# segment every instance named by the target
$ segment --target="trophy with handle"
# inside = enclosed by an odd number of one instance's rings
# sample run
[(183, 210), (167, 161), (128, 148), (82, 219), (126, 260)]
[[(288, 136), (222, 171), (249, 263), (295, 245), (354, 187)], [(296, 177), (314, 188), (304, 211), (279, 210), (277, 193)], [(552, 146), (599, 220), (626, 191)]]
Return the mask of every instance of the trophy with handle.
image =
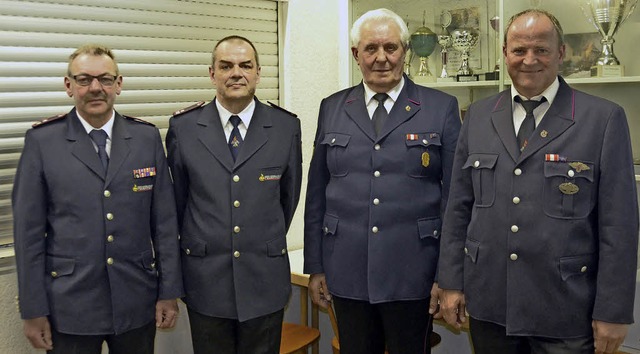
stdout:
[(457, 51), (461, 52), (462, 62), (457, 74), (457, 80), (461, 82), (472, 81), (477, 81), (477, 76), (473, 76), (473, 71), (469, 65), (469, 54), (471, 50), (473, 50), (478, 42), (479, 36), (478, 31), (471, 28), (459, 28), (451, 32), (452, 38), (452, 47)]
[(591, 76), (608, 77), (616, 77), (624, 75), (624, 69), (615, 55), (613, 50), (614, 36), (621, 26), (634, 10), (637, 4), (638, 0), (580, 0), (580, 6), (587, 19), (598, 31), (602, 37), (602, 54), (598, 59), (595, 66), (591, 67)]

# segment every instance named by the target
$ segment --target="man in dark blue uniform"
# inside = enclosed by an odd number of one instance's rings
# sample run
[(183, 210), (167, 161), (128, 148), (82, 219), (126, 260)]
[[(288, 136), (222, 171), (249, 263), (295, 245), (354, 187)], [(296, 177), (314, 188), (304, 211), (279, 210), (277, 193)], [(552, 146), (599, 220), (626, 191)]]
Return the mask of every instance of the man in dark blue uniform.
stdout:
[(26, 133), (25, 144), (15, 179), (13, 193), (14, 233), (21, 314), (24, 321), (24, 332), (34, 347), (61, 354), (99, 354), (105, 340), (112, 354), (130, 353), (133, 347), (136, 353), (152, 354), (156, 329), (174, 326), (178, 310), (176, 299), (183, 295), (175, 207), (168, 167), (158, 129), (150, 123), (121, 115), (113, 109), (115, 98), (121, 93), (122, 79), (112, 52), (107, 47), (88, 45), (78, 49), (70, 56), (67, 76), (64, 80), (67, 94), (75, 100), (75, 107), (69, 113), (41, 121)]

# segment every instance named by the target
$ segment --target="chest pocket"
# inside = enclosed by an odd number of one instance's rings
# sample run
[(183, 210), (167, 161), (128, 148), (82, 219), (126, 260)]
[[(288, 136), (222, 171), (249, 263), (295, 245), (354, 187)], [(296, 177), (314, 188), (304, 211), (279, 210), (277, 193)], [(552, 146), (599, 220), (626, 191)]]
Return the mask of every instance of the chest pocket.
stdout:
[(406, 140), (407, 152), (405, 158), (405, 169), (410, 177), (421, 178), (431, 176), (440, 177), (440, 155), (441, 141), (439, 133), (428, 133), (408, 134)]
[(543, 205), (545, 214), (553, 218), (568, 219), (577, 219), (587, 217), (595, 205), (594, 201), (596, 191), (594, 187), (594, 164), (590, 162), (583, 162), (572, 161), (568, 162), (544, 162), (544, 169), (545, 181), (543, 195)]
[(319, 143), (326, 149), (327, 155), (327, 167), (331, 175), (335, 177), (342, 177), (347, 175), (349, 171), (348, 163), (344, 158), (348, 147), (351, 136), (346, 134), (336, 133), (326, 133), (323, 140)]
[(477, 153), (469, 155), (467, 160), (462, 168), (470, 170), (471, 172), (473, 187), (475, 201), (475, 205), (479, 207), (489, 207), (494, 204), (495, 196), (495, 168), (498, 157), (498, 154), (486, 154)]

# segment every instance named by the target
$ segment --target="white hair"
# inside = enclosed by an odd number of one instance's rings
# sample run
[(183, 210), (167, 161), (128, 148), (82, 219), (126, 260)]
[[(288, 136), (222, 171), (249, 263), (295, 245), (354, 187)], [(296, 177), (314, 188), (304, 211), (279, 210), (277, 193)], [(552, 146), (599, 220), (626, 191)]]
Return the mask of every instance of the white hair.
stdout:
[(404, 47), (407, 48), (410, 38), (410, 34), (406, 24), (401, 17), (392, 11), (385, 8), (378, 8), (380, 9), (371, 10), (365, 13), (355, 21), (350, 32), (350, 38), (352, 47), (357, 47), (360, 40), (362, 26), (368, 22), (377, 21), (382, 22), (386, 21), (395, 23), (399, 27), (401, 41)]

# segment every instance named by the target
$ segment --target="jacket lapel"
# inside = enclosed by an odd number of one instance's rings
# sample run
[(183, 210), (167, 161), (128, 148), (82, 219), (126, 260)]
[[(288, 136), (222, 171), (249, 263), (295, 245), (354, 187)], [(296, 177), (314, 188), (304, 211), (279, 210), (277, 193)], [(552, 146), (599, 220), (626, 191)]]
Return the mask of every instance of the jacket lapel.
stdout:
[(212, 155), (229, 171), (233, 171), (234, 162), (229, 149), (217, 109), (214, 101), (204, 107), (200, 113), (197, 124), (199, 125), (198, 135), (197, 138), (205, 147), (208, 152)]
[(348, 117), (361, 129), (363, 133), (373, 141), (376, 141), (376, 136), (372, 122), (369, 116), (364, 98), (364, 87), (361, 81), (361, 83), (353, 88), (346, 99), (344, 106), (345, 111)]
[(421, 103), (414, 83), (405, 76), (405, 84), (391, 110), (387, 120), (382, 128), (379, 139), (384, 137), (413, 116), (420, 111), (422, 102)]
[(560, 86), (557, 94), (553, 102), (544, 116), (542, 120), (535, 130), (527, 145), (520, 156), (521, 161), (526, 159), (558, 137), (574, 124), (572, 112), (573, 104), (573, 91), (565, 82), (562, 78), (559, 78), (560, 82)]
[(86, 132), (76, 113), (75, 107), (69, 114), (67, 120), (67, 129), (66, 138), (71, 144), (71, 153), (99, 177), (104, 180), (105, 178), (105, 174), (99, 157), (88, 134)]
[(268, 142), (267, 128), (268, 129), (272, 127), (271, 117), (268, 113), (266, 107), (256, 99), (254, 99), (256, 104), (253, 116), (252, 116), (250, 125), (235, 162), (235, 166), (238, 167), (247, 160), (254, 154), (264, 145)]
[(510, 97), (510, 91), (508, 88), (499, 95), (493, 109), (491, 119), (494, 127), (503, 145), (515, 163), (519, 157), (520, 153), (516, 138), (515, 129), (513, 124), (512, 103)]
[(108, 167), (106, 181), (105, 185), (109, 185), (118, 172), (124, 162), (130, 153), (129, 141), (132, 137), (127, 128), (124, 119), (117, 111), (115, 114), (111, 140), (112, 140)]

